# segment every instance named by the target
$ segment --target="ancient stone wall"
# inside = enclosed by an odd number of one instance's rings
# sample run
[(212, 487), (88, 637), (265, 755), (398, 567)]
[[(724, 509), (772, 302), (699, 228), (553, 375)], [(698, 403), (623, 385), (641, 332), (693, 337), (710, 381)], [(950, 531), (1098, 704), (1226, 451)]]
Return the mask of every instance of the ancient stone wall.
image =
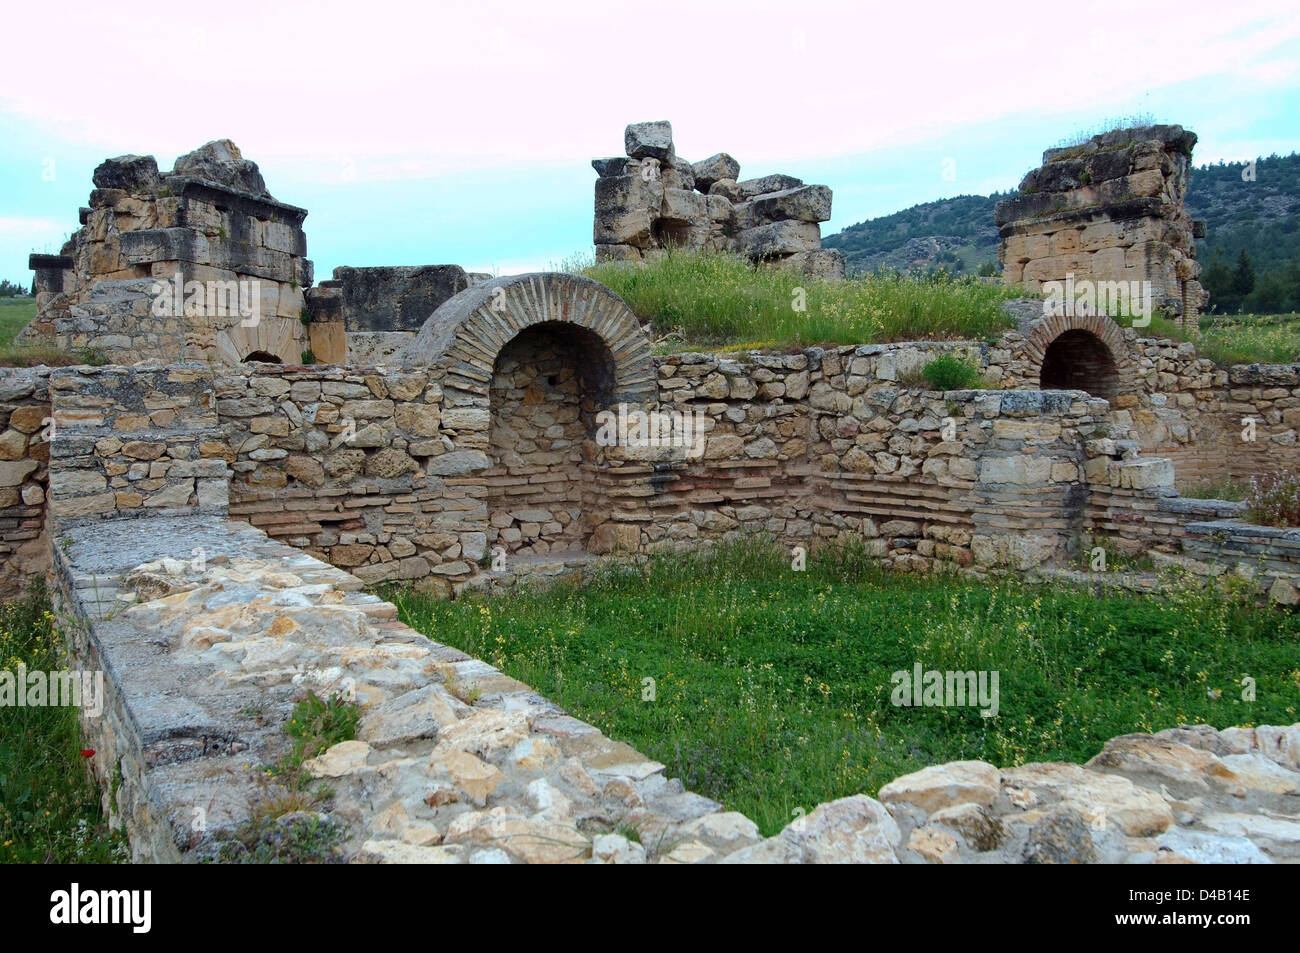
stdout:
[(306, 210), (274, 200), (254, 163), (245, 159), (230, 140), (218, 140), (179, 158), (170, 172), (160, 173), (152, 156), (125, 156), (105, 161), (96, 170), (88, 208), (81, 209), (81, 227), (57, 256), (33, 256), (39, 312), (19, 340), (47, 343), (69, 352), (88, 349), (119, 365), (148, 360), (236, 363), (251, 358), (297, 364), (309, 343), (301, 320), (305, 307), (304, 290), (314, 281), (302, 225)]
[(52, 415), (57, 437), (51, 448), (48, 511), (54, 535), (81, 523), (182, 512), (225, 514), (228, 502), (227, 446), (219, 430), (212, 369), (201, 363), (160, 367), (57, 368), (50, 376)]
[(0, 596), (8, 597), (18, 592), (29, 578), (45, 574), (49, 567), (49, 544), (45, 529), (45, 511), (47, 503), (50, 439), (53, 434), (49, 392), (49, 372), (48, 368), (26, 369), (0, 369)]
[(738, 182), (740, 163), (724, 152), (692, 164), (676, 155), (670, 123), (663, 121), (631, 124), (625, 130), (625, 157), (592, 159), (596, 171), (594, 240), (597, 261), (641, 260), (659, 255), (669, 248), (731, 252), (812, 275), (831, 278), (844, 277), (844, 260), (839, 250), (821, 249), (820, 223), (830, 219), (832, 192), (825, 185), (806, 185), (794, 176), (776, 174)]
[(1195, 237), (1203, 236), (1203, 223), (1193, 223), (1184, 206), (1195, 134), (1176, 126), (1147, 126), (1114, 131), (1093, 137), (1079, 146), (1045, 150), (1042, 166), (1028, 173), (1020, 184), (1020, 195), (1000, 202), (994, 214), (1002, 239), (999, 251), (1004, 281), (1038, 291), (1048, 281), (1149, 282), (1153, 304), (1193, 329), (1205, 296), (1197, 279), (1201, 269), (1195, 258)]

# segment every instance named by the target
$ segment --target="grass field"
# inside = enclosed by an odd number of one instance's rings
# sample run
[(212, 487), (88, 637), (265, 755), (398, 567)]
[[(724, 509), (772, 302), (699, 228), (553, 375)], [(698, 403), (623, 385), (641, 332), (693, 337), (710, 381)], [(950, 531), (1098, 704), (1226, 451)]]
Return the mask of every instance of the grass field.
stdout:
[(47, 346), (39, 346), (27, 344), (17, 345), (13, 343), (14, 337), (35, 315), (36, 308), (34, 298), (0, 298), (0, 367), (31, 367), (40, 365), (65, 366), (80, 364), (102, 365), (106, 362), (102, 355), (89, 349), (74, 353), (63, 352)]
[(35, 316), (36, 307), (34, 298), (0, 298), (0, 349), (6, 348), (10, 346), (15, 335)]
[[(1201, 722), (1213, 724), (1294, 723), (1300, 703), (1300, 617), (1255, 608), (1196, 586), (1159, 598), (957, 580), (880, 575), (863, 557), (841, 552), (812, 561), (807, 572), (794, 573), (780, 551), (752, 546), (653, 559), (645, 569), (623, 568), (588, 586), (518, 594), (490, 601), (439, 602), (401, 591), (387, 593), (412, 627), (495, 664), (601, 729), (665, 764), (690, 787), (753, 817), (768, 835), (823, 800), (876, 790), (895, 776), (941, 761), (978, 758), (1003, 766), (1033, 760), (1087, 761), (1112, 735)], [(1000, 714), (985, 719), (977, 708), (920, 708), (891, 706), (891, 673), (924, 669), (999, 671)], [(1244, 677), (1255, 679), (1257, 701), (1242, 700)], [(651, 683), (655, 700), (643, 700)]]
[(1200, 335), (1195, 336), (1165, 320), (1154, 318), (1151, 327), (1139, 332), (1142, 337), (1166, 337), (1194, 342), (1199, 356), (1210, 358), (1221, 366), (1249, 363), (1291, 363), (1300, 361), (1300, 314), (1280, 315), (1202, 315), (1199, 321)]
[(807, 347), (820, 344), (851, 344), (930, 339), (992, 339), (1015, 324), (998, 306), (1016, 293), (995, 284), (937, 274), (930, 276), (866, 276), (832, 283), (782, 270), (754, 267), (738, 257), (720, 254), (674, 253), (643, 266), (608, 263), (581, 268), (582, 272), (614, 289), (640, 318), (653, 324), (655, 336), (666, 339), (661, 350)]
[[(755, 268), (736, 256), (677, 252), (639, 267), (616, 262), (594, 265), (580, 255), (556, 267), (561, 270), (578, 271), (607, 285), (624, 299), (637, 316), (651, 325), (659, 351), (700, 350), (784, 349), (822, 344), (852, 344), (915, 340), (993, 340), (1015, 324), (1000, 308), (1001, 301), (1024, 294), (1023, 289), (938, 273), (922, 276), (894, 274), (852, 277), (842, 282), (827, 282), (781, 270)], [(1195, 341), (1199, 353), (1224, 366), (1239, 363), (1287, 363), (1300, 361), (1300, 315), (1201, 316), (1199, 337), (1157, 317), (1141, 336)]]
[[(23, 707), (0, 705), (0, 863), (100, 863), (126, 860), (124, 837), (108, 830), (100, 808), (100, 793), (86, 772), (76, 709), (68, 707)], [(32, 590), (26, 598), (0, 605), (0, 670), (15, 672), (21, 662), (29, 672), (66, 670), (61, 640), (47, 599), (41, 590)]]

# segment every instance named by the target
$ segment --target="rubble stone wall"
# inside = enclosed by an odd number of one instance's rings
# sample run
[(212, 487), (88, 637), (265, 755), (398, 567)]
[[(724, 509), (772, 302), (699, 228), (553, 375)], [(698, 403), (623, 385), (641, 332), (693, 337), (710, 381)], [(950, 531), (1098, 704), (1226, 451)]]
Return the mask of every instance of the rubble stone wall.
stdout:
[(837, 250), (821, 248), (820, 224), (831, 217), (832, 191), (825, 185), (806, 185), (801, 180), (781, 173), (739, 181), (740, 163), (724, 152), (692, 164), (676, 154), (669, 122), (659, 121), (631, 124), (625, 130), (625, 157), (598, 158), (591, 161), (596, 170), (594, 239), (597, 261), (640, 261), (660, 255), (671, 248), (739, 253), (755, 260), (826, 278), (843, 278), (845, 269), (843, 255)]
[(0, 597), (10, 597), (19, 591), (29, 578), (45, 574), (49, 568), (49, 544), (45, 529), (45, 514), (48, 496), (48, 470), (50, 439), (52, 435), (48, 368), (18, 369), (0, 369)]

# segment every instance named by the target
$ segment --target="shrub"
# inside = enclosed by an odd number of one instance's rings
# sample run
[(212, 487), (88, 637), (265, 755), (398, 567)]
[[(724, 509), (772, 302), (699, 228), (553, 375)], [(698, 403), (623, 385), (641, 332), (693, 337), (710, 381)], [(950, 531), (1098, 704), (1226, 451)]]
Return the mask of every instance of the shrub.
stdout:
[(284, 731), (294, 740), (291, 752), (281, 761), (278, 773), (291, 774), (301, 768), (302, 763), (315, 757), (334, 745), (354, 738), (360, 715), (360, 706), (338, 694), (324, 699), (309, 690), (307, 697), (297, 704)]
[(1249, 491), (1246, 498), (1247, 507), (1246, 514), (1248, 520), (1255, 524), (1279, 527), (1288, 526), (1300, 526), (1300, 476), (1286, 471), (1278, 471), (1261, 477), (1252, 477)]
[(927, 363), (922, 371), (922, 376), (937, 390), (944, 391), (974, 389), (982, 385), (983, 379), (980, 370), (969, 363), (950, 355), (943, 355)]

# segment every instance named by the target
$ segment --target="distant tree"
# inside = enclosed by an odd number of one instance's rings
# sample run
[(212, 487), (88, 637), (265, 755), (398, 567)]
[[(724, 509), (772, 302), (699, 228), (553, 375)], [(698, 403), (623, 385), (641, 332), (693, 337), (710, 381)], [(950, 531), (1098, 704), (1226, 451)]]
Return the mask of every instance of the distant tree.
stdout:
[(1250, 258), (1243, 248), (1239, 253), (1237, 263), (1233, 271), (1231, 286), (1231, 290), (1242, 299), (1254, 290), (1256, 277)]
[(1216, 250), (1201, 277), (1201, 283), (1210, 294), (1210, 304), (1213, 311), (1221, 313), (1227, 313), (1235, 310), (1234, 303), (1238, 300), (1232, 289), (1233, 272)]
[(0, 280), (0, 298), (5, 298), (17, 296), (25, 294), (26, 290), (23, 284), (9, 282), (8, 280)]
[(1290, 291), (1281, 272), (1265, 272), (1255, 284), (1253, 292), (1245, 299), (1246, 309), (1255, 314), (1275, 314), (1287, 312), (1291, 299)]

